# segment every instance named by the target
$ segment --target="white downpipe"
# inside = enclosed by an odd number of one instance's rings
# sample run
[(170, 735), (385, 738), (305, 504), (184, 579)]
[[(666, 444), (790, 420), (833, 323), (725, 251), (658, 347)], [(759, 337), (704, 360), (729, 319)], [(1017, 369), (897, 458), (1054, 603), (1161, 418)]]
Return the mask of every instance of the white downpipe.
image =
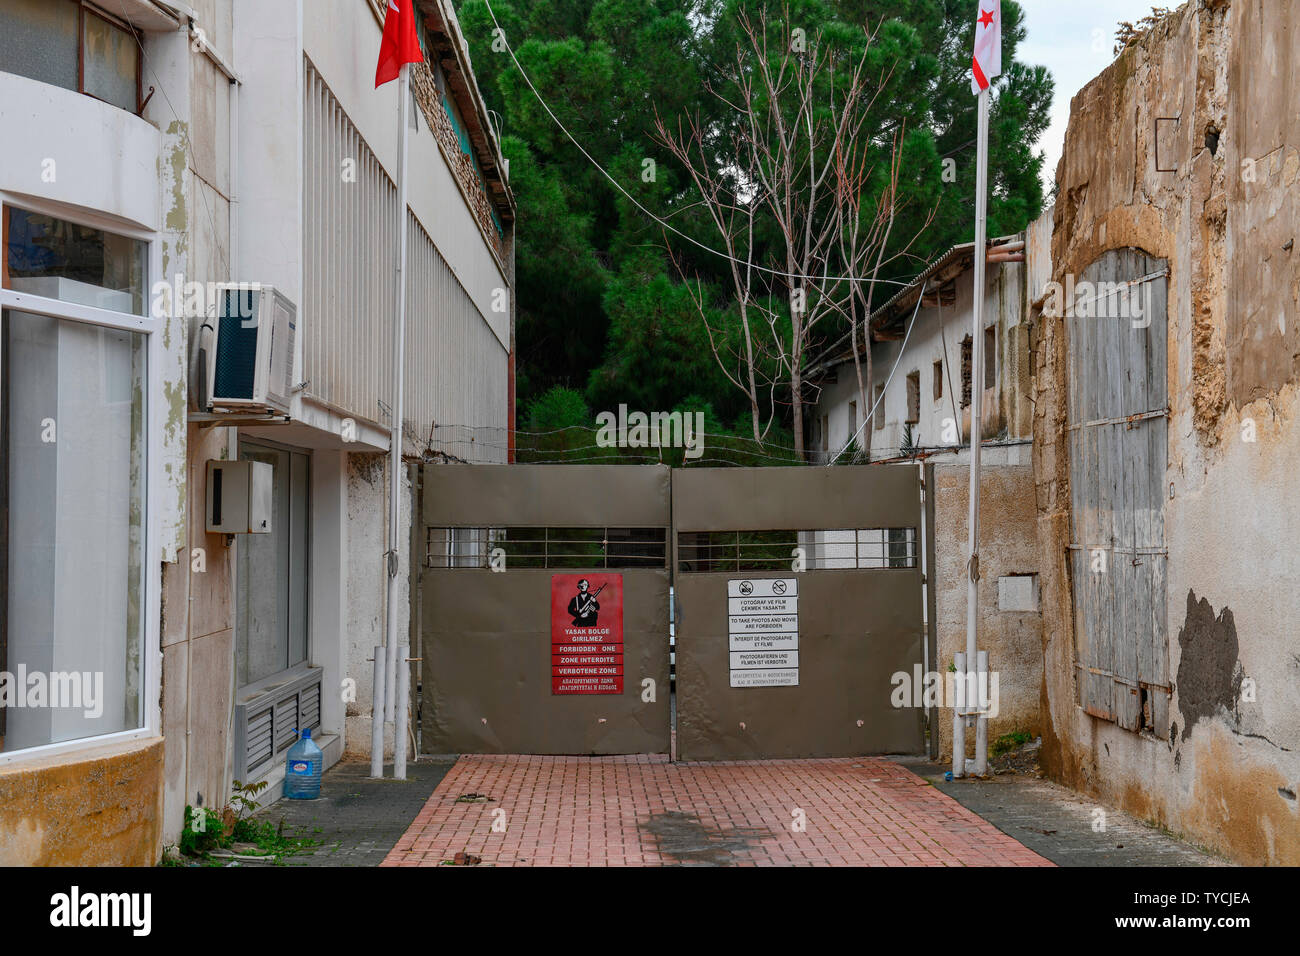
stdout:
[(973, 773), (978, 776), (984, 776), (987, 771), (988, 732), (987, 713), (990, 701), (989, 694), (989, 651), (980, 650), (977, 655), (976, 671), (977, 677), (976, 693), (977, 697), (976, 703), (979, 713), (976, 723), (975, 757), (973, 765)]
[(394, 692), (396, 714), (394, 760), (394, 780), (406, 780), (407, 759), (409, 704), (409, 643), (404, 643), (398, 646), (398, 672)]
[(953, 718), (953, 737), (952, 774), (954, 778), (963, 777), (965, 773), (966, 759), (966, 722), (965, 713), (967, 709), (965, 676), (966, 672), (965, 664), (966, 656), (964, 652), (959, 652), (954, 655), (955, 678), (954, 697), (952, 702)]
[[(966, 653), (957, 675), (965, 682), (968, 693), (976, 685), (968, 669), (977, 667), (980, 506), (980, 476), (982, 431), (983, 356), (987, 228), (987, 172), (989, 105), (989, 89), (979, 93), (978, 114), (975, 252), (973, 257), (974, 285), (972, 328), (971, 411), (971, 452), (969, 492), (968, 601)], [(986, 734), (985, 720), (981, 715), (976, 731), (976, 752), (972, 768), (977, 775), (983, 775), (987, 761), (986, 751), (979, 749), (979, 742)], [(964, 749), (958, 759), (954, 734), (954, 776), (964, 775)], [(967, 712), (977, 708), (981, 701), (966, 701)]]
[[(400, 78), (400, 147), (398, 163), (398, 202), (399, 253), (396, 272), (397, 290), (397, 312), (393, 356), (394, 393), (391, 419), (388, 578), (386, 613), (386, 661), (385, 688), (392, 692), (397, 686), (399, 561), (401, 542), (401, 503), (403, 434), (404, 354), (406, 299), (407, 217), (408, 195), (406, 170), (409, 129), (410, 64), (403, 64)], [(395, 693), (389, 692), (384, 695), (384, 718), (387, 723), (395, 720)]]
[(375, 778), (382, 778), (383, 772), (384, 737), (383, 703), (384, 697), (385, 649), (383, 645), (375, 645), (373, 656), (372, 713), (371, 742), (371, 768), (370, 777)]

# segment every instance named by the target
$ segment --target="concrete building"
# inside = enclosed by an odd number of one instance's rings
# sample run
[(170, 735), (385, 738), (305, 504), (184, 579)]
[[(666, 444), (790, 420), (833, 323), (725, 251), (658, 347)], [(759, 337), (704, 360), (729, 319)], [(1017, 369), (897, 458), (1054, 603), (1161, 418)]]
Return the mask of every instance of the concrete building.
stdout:
[[(811, 430), (814, 460), (844, 459), (855, 436), (859, 452), (870, 446), (870, 461), (907, 457), (904, 448), (959, 457), (969, 448), (971, 403), (971, 343), (973, 242), (950, 248), (872, 314), (872, 382), (866, 398), (860, 393), (850, 336), (846, 333), (806, 367), (810, 386), (817, 390)], [(993, 461), (1028, 462), (1028, 452), (1012, 450), (1030, 442), (1029, 377), (1024, 234), (991, 241), (985, 296), (985, 371), (983, 385), (982, 438), (1007, 450), (989, 452)], [(865, 348), (858, 342), (864, 384), (867, 376)]]
[[(295, 728), (312, 728), (330, 762), (369, 743), (370, 655), (385, 633), (387, 482), (399, 223), (408, 237), (404, 455), (427, 458), (435, 425), (466, 424), (508, 430), (513, 420), (513, 209), (504, 162), (449, 1), (417, 2), (425, 61), (413, 70), (408, 210), (398, 210), (399, 84), (372, 85), (384, 8), (371, 0), (262, 3), (251, 0), (0, 0), (0, 201), (4, 238), (0, 562), (0, 668), (13, 695), (18, 674), (57, 681), (76, 701), (27, 697), (0, 710), (0, 859), (9, 864), (149, 864), (181, 834), (186, 806), (222, 807), (235, 781), (267, 780), (274, 796)], [(277, 415), (212, 403), (204, 360), (216, 298), (209, 282), (271, 285), (293, 310), (292, 347), (277, 354), (289, 395)], [(208, 534), (209, 462), (256, 461), (271, 466), (269, 533)], [(476, 456), (505, 461), (506, 442)], [(398, 555), (403, 583), (411, 554)]]
[[(1058, 202), (1052, 241), (1052, 276), (1063, 290), (1087, 281), (1118, 283), (1145, 307), (1136, 317), (1092, 307), (1109, 300), (1099, 291), (1048, 296), (1035, 347), (1034, 455), (1044, 627), (1046, 733), (1043, 764), (1055, 778), (1245, 863), (1300, 864), (1300, 662), (1295, 581), (1300, 578), (1300, 432), (1300, 252), (1294, 248), (1300, 216), (1300, 47), (1300, 9), (1284, 0), (1195, 1), (1166, 16), (1075, 97), (1057, 178)], [(1132, 143), (1132, 149), (1097, 148), (1097, 143)]]

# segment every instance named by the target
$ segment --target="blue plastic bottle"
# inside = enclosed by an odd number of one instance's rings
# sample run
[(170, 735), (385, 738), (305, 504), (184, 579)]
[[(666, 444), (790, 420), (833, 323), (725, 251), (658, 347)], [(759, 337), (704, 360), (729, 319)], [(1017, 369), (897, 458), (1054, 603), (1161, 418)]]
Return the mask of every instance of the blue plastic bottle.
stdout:
[(315, 799), (319, 796), (323, 766), (323, 751), (311, 740), (311, 730), (303, 730), (301, 737), (288, 751), (283, 793), (287, 799)]

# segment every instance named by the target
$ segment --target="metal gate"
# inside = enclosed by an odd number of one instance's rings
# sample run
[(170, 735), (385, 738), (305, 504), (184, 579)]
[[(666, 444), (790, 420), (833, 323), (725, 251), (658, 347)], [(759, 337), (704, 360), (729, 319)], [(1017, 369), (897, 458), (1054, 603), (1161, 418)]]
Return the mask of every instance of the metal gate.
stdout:
[[(422, 687), (419, 699), (423, 752), (575, 754), (668, 753), (670, 741), (668, 627), (669, 469), (659, 466), (436, 465), (424, 467), (422, 496), (426, 550), (421, 587)], [(590, 641), (591, 651), (565, 637), (572, 618), (555, 604), (557, 588), (571, 600), (581, 580), (587, 580), (586, 601), (599, 605), (591, 615), (608, 640)]]
[(673, 473), (673, 493), (677, 690), (677, 755), (682, 759), (786, 758), (922, 752), (924, 744), (923, 710), (893, 705), (894, 674), (911, 678), (923, 660), (920, 480), (918, 467), (901, 465), (827, 468), (680, 469)]
[(923, 661), (921, 474), (916, 466), (678, 469), (659, 466), (433, 465), (423, 468), (418, 637), (423, 679), (419, 697), (422, 752), (581, 754), (667, 753), (670, 745), (669, 586), (675, 584), (677, 754), (684, 760), (920, 753), (925, 745), (922, 708), (894, 705), (895, 674), (914, 678)]

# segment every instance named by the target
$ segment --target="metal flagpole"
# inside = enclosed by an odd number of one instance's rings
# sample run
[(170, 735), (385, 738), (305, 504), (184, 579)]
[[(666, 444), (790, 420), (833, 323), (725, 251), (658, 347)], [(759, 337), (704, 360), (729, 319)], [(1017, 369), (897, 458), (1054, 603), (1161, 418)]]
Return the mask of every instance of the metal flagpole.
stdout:
[(980, 505), (980, 468), (981, 464), (984, 318), (987, 248), (987, 178), (989, 110), (990, 90), (986, 87), (978, 95), (978, 119), (976, 195), (976, 228), (974, 258), (974, 284), (972, 334), (971, 403), (971, 443), (969, 501), (969, 541), (967, 636), (963, 665), (958, 668), (958, 677), (963, 683), (964, 694), (958, 696), (959, 705), (954, 712), (954, 738), (953, 773), (956, 778), (965, 774), (965, 730), (971, 713), (982, 712), (976, 721), (975, 757), (971, 765), (972, 772), (982, 777), (987, 770), (987, 720), (982, 714), (985, 695), (979, 684), (978, 609)]
[[(384, 721), (393, 723), (396, 717), (397, 681), (402, 679), (398, 658), (399, 641), (398, 620), (399, 557), (401, 544), (401, 495), (403, 460), (404, 345), (406, 310), (407, 209), (408, 201), (407, 178), (409, 127), (410, 63), (401, 66), (400, 87), (400, 147), (398, 163), (398, 213), (399, 253), (396, 273), (397, 287), (397, 310), (393, 357), (394, 396), (391, 413), (388, 578), (386, 610), (386, 661), (384, 685)], [(405, 761), (394, 761), (395, 779), (405, 779)], [(395, 733), (406, 733), (404, 725), (395, 729)]]

